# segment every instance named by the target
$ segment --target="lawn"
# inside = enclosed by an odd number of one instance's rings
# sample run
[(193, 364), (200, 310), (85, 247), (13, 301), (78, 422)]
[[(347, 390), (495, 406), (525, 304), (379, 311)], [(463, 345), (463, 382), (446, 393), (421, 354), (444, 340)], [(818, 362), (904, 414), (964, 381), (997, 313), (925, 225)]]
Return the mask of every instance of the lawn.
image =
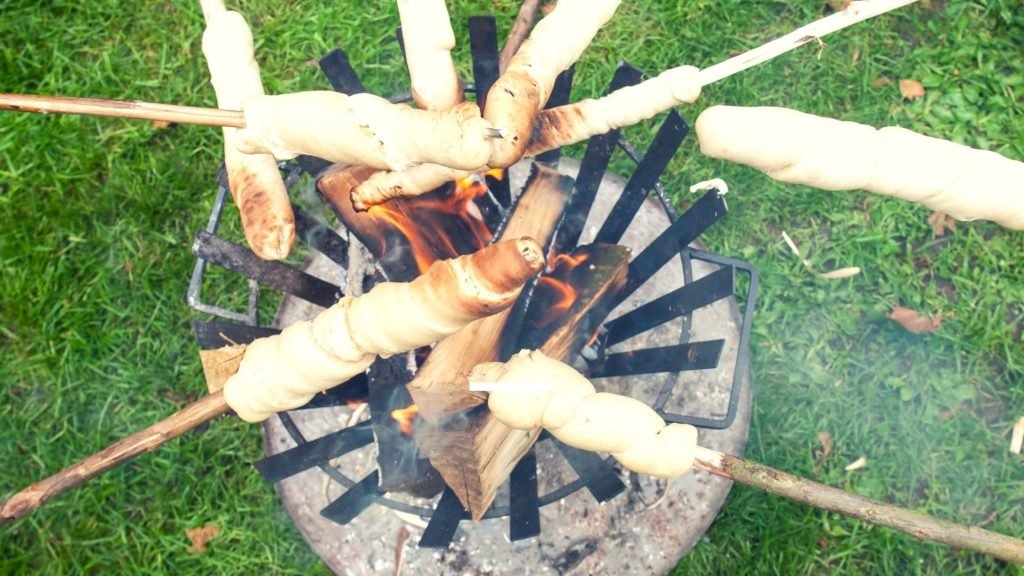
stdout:
[[(1024, 459), (1008, 452), (1010, 426), (1024, 414), (1024, 266), (1024, 234), (983, 222), (957, 224), (955, 232), (936, 237), (924, 208), (860, 192), (831, 193), (775, 183), (756, 171), (704, 158), (691, 137), (671, 165), (664, 184), (684, 206), (688, 184), (718, 176), (730, 183), (729, 215), (704, 237), (712, 251), (750, 261), (761, 269), (762, 285), (752, 342), (754, 413), (746, 456), (777, 468), (944, 518), (1024, 538)], [(184, 297), (191, 266), (190, 242), (212, 205), (220, 151), (219, 130), (189, 126), (156, 129), (147, 122), (0, 113), (0, 408), (0, 498), (173, 412), (205, 390)], [(0, 573), (326, 573), (292, 526), (272, 490), (247, 464), (262, 455), (258, 428), (226, 417), (92, 482), (17, 523), (0, 527)], [(696, 105), (679, 108), (690, 121), (711, 104), (777, 105), (878, 126), (897, 125), (1024, 160), (1024, 5), (1018, 0), (932, 0), (836, 34), (805, 48), (710, 87)], [(9, 1), (0, 4), (0, 91), (104, 97), (214, 106), (200, 47), (203, 20), (197, 2)], [(914, 540), (910, 537), (737, 486), (703, 542), (681, 561), (677, 573), (781, 573), (990, 574), (1008, 571), (999, 561)], [(647, 0), (625, 3), (577, 67), (573, 99), (600, 94), (620, 58), (650, 73), (683, 63), (707, 66), (826, 14), (828, 1)], [(369, 91), (385, 95), (408, 88), (394, 34), (398, 18), (392, 2), (373, 3), (229, 1), (249, 18), (269, 93), (327, 87), (312, 61), (336, 46), (346, 48)], [(518, 1), (448, 2), (456, 22), (475, 14), (496, 13), (502, 39), (512, 24)], [(944, 320), (936, 333), (912, 335), (884, 315), (898, 304)], [(858, 265), (863, 273), (845, 280), (820, 280), (790, 253), (780, 235), (785, 230), (818, 270)], [(211, 523), (222, 527), (206, 554), (191, 553), (184, 530)], [(901, 99), (899, 79), (919, 80), (928, 94), (913, 101)], [(468, 36), (459, 28), (458, 67), (469, 77)], [(835, 446), (825, 459), (815, 457), (822, 431), (830, 435)], [(651, 137), (650, 125), (626, 131), (638, 143)], [(843, 467), (863, 455), (868, 465), (850, 473)]]

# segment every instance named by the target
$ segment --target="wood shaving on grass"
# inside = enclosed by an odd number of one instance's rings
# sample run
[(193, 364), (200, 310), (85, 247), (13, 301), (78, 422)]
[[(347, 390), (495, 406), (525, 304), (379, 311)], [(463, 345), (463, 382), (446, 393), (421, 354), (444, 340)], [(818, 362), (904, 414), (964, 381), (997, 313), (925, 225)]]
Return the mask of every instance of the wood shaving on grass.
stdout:
[(820, 278), (834, 280), (848, 278), (859, 274), (862, 270), (858, 267), (846, 267), (822, 273), (816, 271), (811, 263), (808, 259), (803, 258), (797, 246), (785, 231), (781, 232), (782, 237), (787, 244), (794, 255), (801, 260), (806, 268)]
[(1021, 416), (1013, 428), (1011, 439), (1010, 452), (1016, 455), (1020, 455), (1022, 450), (1022, 446), (1024, 446), (1024, 416)]

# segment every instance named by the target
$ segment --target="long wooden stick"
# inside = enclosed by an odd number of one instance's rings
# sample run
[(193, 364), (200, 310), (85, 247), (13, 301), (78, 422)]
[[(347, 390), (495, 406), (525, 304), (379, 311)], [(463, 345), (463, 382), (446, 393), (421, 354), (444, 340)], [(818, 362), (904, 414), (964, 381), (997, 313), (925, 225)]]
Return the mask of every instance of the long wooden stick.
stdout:
[(245, 128), (244, 114), (240, 111), (145, 102), (105, 99), (46, 96), (0, 93), (0, 110), (9, 110), (26, 112), (89, 115), (153, 120), (184, 124)]
[(152, 451), (168, 441), (228, 411), (228, 407), (222, 392), (218, 391), (197, 401), (159, 422), (118, 442), (95, 454), (57, 473), (18, 492), (0, 506), (0, 524), (17, 519), (35, 510), (51, 499), (145, 452)]
[(521, 6), (512, 29), (511, 30), (499, 56), (499, 72), (504, 73), (510, 60), (517, 51), (528, 35), (533, 24), (540, 5), (540, 0), (524, 0)]
[(1024, 565), (1024, 541), (980, 528), (938, 519), (925, 514), (867, 498), (789, 474), (757, 463), (698, 446), (694, 464), (696, 468), (805, 504), (904, 532), (918, 539), (932, 541), (989, 555), (1014, 564)]

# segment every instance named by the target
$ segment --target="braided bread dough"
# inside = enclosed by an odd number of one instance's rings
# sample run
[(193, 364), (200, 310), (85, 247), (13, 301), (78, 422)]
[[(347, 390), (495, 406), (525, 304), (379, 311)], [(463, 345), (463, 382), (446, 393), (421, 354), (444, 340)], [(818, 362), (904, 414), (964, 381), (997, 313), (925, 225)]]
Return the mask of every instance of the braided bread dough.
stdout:
[(262, 421), (274, 413), (299, 407), (307, 403), (316, 393), (328, 389), (365, 371), (378, 355), (386, 357), (427, 345), (456, 332), (474, 320), (493, 314), (510, 306), (518, 296), (525, 281), (539, 272), (544, 264), (543, 251), (533, 239), (525, 238), (497, 243), (471, 255), (434, 263), (426, 273), (409, 283), (381, 283), (361, 298), (345, 297), (311, 321), (296, 322), (277, 335), (259, 339), (249, 345), (236, 373), (224, 385), (226, 403), (243, 419), (250, 422)]
[[(540, 20), (509, 63), (506, 70), (488, 91), (484, 116), (496, 127), (506, 129), (507, 137), (492, 142), (492, 152), (489, 164), (493, 167), (508, 167), (521, 159), (528, 143), (536, 116), (547, 102), (557, 76), (578, 60), (597, 32), (613, 15), (621, 0), (559, 0), (552, 12)], [(465, 169), (478, 169), (483, 164)]]
[(313, 91), (299, 93), (247, 98), (242, 104), (247, 128), (239, 130), (236, 146), (245, 153), (271, 152), (277, 158), (288, 159), (304, 153), (340, 163), (357, 164), (383, 169), (399, 170), (424, 162), (442, 164), (453, 168), (474, 169), (487, 163), (490, 152), (489, 122), (483, 119), (475, 103), (464, 102), (445, 112), (420, 110), (366, 93), (351, 96), (329, 91)]
[(1024, 229), (1024, 164), (993, 153), (926, 136), (898, 127), (875, 128), (870, 126), (820, 117), (788, 109), (767, 107), (753, 108), (716, 106), (706, 110), (698, 117), (696, 128), (702, 152), (709, 156), (745, 164), (764, 171), (773, 179), (831, 190), (863, 189), (919, 203), (962, 220), (988, 219), (1012, 229)]
[(427, 110), (448, 110), (463, 100), (462, 89), (450, 54), (456, 43), (449, 16), (444, 0), (398, 0), (397, 4), (399, 13), (407, 66), (409, 72), (413, 99), (419, 108)]
[[(268, 154), (243, 154), (236, 146), (237, 128), (224, 127), (224, 157), (232, 196), (239, 209), (247, 242), (257, 256), (264, 259), (275, 260), (285, 258), (294, 244), (295, 238), (294, 217), (287, 191), (274, 158)], [(209, 68), (219, 107), (227, 109), (239, 109), (244, 98), (264, 93), (258, 65), (254, 56), (252, 35), (243, 17), (239, 13), (226, 11), (222, 3), (203, 1), (207, 24), (202, 40), (202, 47)]]
[(552, 391), (501, 389), (490, 392), (487, 405), (497, 419), (511, 428), (529, 430), (543, 427), (564, 443), (585, 450), (608, 452), (625, 467), (636, 472), (659, 477), (675, 477), (691, 469), (697, 444), (697, 431), (692, 425), (668, 424), (643, 402), (624, 396), (608, 393), (598, 393), (587, 379), (568, 365), (548, 357), (541, 352), (524, 350), (505, 363), (485, 363), (474, 368), (468, 377), (471, 382), (542, 383), (551, 385)]

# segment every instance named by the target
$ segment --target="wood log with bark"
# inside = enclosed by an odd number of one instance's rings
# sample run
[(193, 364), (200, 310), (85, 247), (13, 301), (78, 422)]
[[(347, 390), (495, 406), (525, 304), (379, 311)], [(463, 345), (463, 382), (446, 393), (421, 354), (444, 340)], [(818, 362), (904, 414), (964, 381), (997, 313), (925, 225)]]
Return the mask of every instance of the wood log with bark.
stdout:
[(926, 136), (898, 127), (877, 128), (861, 124), (820, 117), (784, 108), (715, 106), (704, 111), (697, 120), (696, 127), (702, 153), (708, 156), (740, 163), (762, 170), (773, 179), (829, 190), (862, 189), (915, 202), (962, 220), (987, 219), (1013, 229), (1024, 229), (1024, 162), (1012, 160), (997, 154)]
[[(223, 127), (224, 157), (231, 194), (240, 212), (243, 230), (248, 244), (256, 255), (263, 259), (277, 260), (286, 258), (295, 242), (295, 225), (290, 200), (275, 159), (269, 154), (245, 154), (236, 148), (237, 127)], [(238, 109), (245, 98), (264, 94), (259, 68), (254, 55), (252, 34), (243, 17), (236, 12), (227, 12), (221, 0), (200, 0), (207, 25), (203, 35), (202, 46), (216, 94), (219, 108)]]

